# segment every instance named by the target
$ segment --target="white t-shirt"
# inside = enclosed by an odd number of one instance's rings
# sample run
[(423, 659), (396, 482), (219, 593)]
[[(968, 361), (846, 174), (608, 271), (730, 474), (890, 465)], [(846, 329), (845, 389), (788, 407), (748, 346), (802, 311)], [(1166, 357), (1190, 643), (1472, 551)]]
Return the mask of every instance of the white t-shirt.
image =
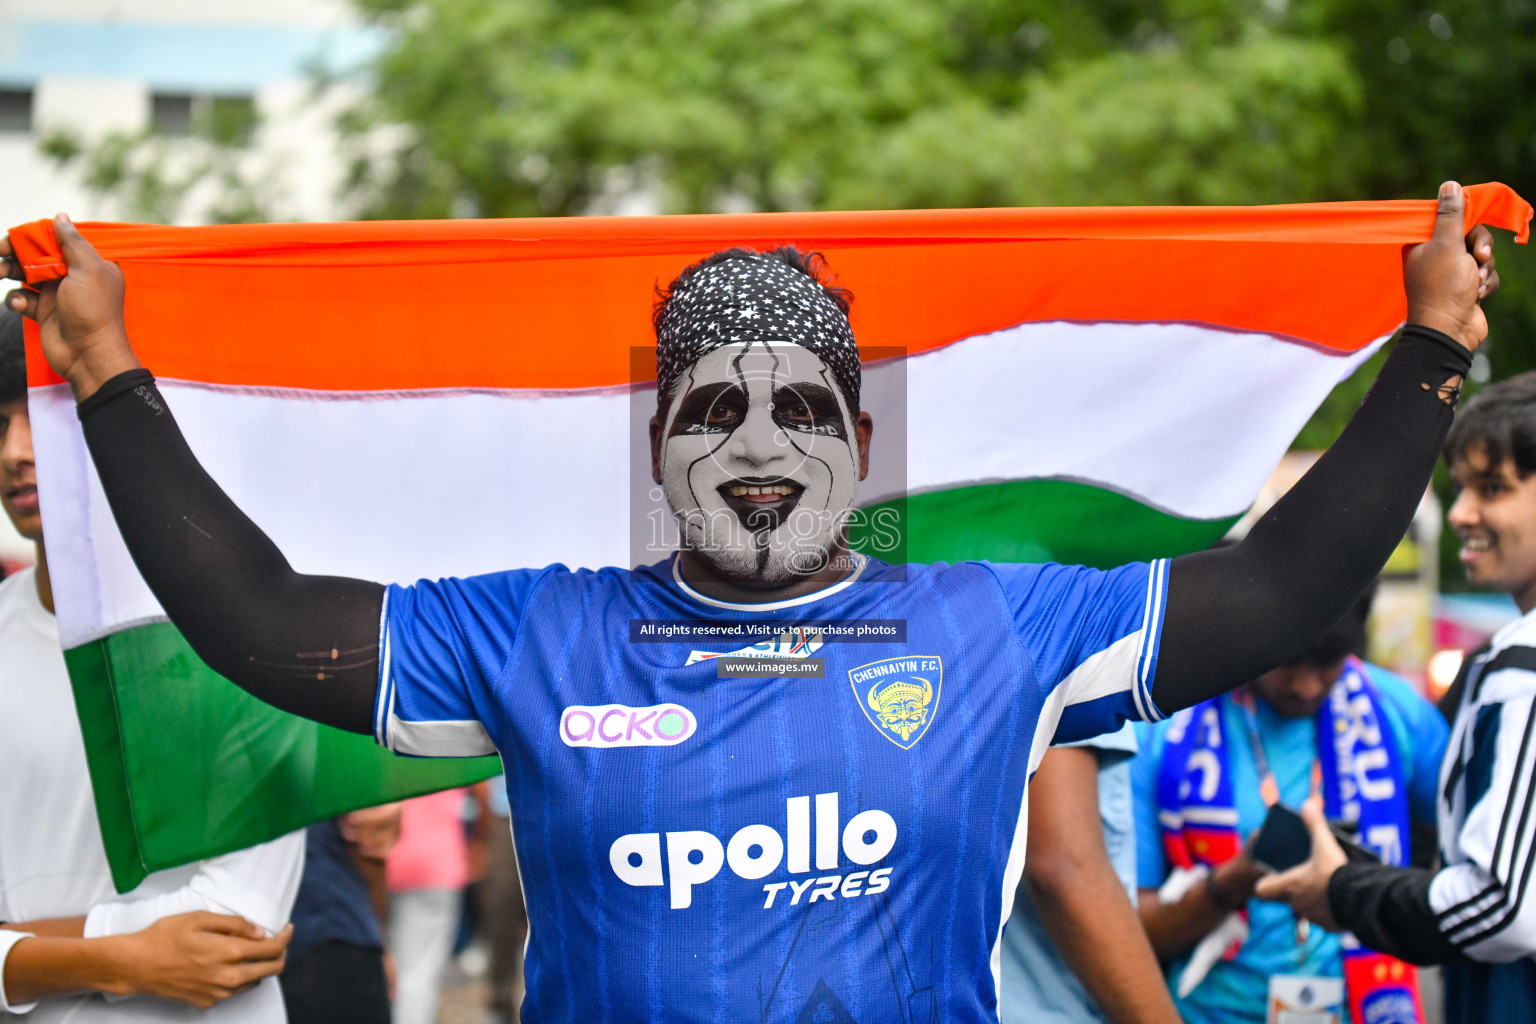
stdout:
[[(114, 891), (97, 820), (83, 742), (54, 618), (40, 603), (33, 568), (0, 581), (0, 920), (14, 923), (86, 915), (85, 937), (135, 932), (170, 914), (200, 910), (239, 915), (275, 934), (289, 919), (303, 866), (304, 837), (301, 831), (246, 850), (148, 876), (134, 891), (120, 897)], [(204, 1012), (181, 1003), (149, 997), (110, 1000), (100, 995), (45, 998), (33, 1007), (9, 1007), (0, 988), (0, 1014), (28, 1012), (28, 1024), (201, 1021), (211, 1024), (269, 1024), (286, 1021), (277, 979), (273, 978)], [(19, 940), (16, 933), (0, 929), (0, 979), (9, 949)]]

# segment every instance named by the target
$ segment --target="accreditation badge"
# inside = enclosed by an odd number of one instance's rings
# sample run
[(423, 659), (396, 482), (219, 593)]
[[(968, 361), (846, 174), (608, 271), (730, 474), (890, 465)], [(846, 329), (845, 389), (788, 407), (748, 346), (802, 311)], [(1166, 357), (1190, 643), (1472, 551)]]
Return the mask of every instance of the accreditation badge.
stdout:
[(1345, 993), (1343, 979), (1300, 975), (1277, 975), (1270, 977), (1267, 1003), (1266, 1024), (1342, 1024)]

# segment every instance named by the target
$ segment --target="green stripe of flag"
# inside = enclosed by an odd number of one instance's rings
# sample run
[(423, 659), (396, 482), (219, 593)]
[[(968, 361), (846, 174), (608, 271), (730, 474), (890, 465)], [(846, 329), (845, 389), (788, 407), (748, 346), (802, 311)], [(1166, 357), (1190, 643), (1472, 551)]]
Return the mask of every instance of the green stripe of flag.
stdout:
[[(1150, 507), (1130, 497), (1092, 485), (1072, 481), (1039, 479), (970, 486), (929, 492), (870, 506), (855, 521), (849, 535), (855, 548), (892, 562), (956, 562), (968, 560), (1031, 563), (1053, 561), (1108, 569), (1128, 562), (1174, 556), (1208, 547), (1226, 533), (1240, 516), (1209, 520), (1185, 519)], [(881, 540), (894, 535), (901, 538), (895, 550)], [(881, 510), (890, 514), (882, 521)]]
[(136, 627), (65, 652), (85, 742), (99, 819), (116, 889), (126, 893), (149, 873), (248, 847), (346, 811), (476, 782), (501, 772), (500, 758), (420, 759), (397, 756), (377, 746), (372, 737), (347, 733), (288, 715), (256, 700), (206, 667), (169, 623)]

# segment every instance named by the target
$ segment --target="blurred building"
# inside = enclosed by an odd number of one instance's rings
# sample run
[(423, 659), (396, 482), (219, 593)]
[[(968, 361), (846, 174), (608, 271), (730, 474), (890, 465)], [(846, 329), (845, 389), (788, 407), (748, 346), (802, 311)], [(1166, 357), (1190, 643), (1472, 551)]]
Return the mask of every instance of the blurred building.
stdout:
[[(342, 167), (333, 132), (334, 112), (347, 95), (342, 87), (318, 93), (313, 80), (316, 70), (348, 71), (376, 49), (378, 35), (359, 24), (344, 0), (48, 0), (44, 3), (0, 2), (0, 229), (67, 210), (78, 219), (127, 219), (121, 202), (85, 187), (80, 158), (63, 166), (44, 152), (46, 142), (62, 139), (90, 148), (112, 139), (125, 143), (154, 137), (157, 152), (176, 154), (180, 139), (191, 152), (195, 127), (214, 118), (238, 131), (249, 126), (249, 145), (241, 157), (247, 175), (260, 182), (273, 214), (283, 219), (333, 219), (340, 215), (336, 198)], [(30, 561), (30, 551), (0, 515), (0, 567)], [(198, 203), (189, 202), (180, 220), (198, 219)]]
[(250, 160), (284, 220), (332, 218), (340, 166), (332, 140), (334, 103), (316, 95), (311, 75), (318, 66), (339, 70), (354, 66), (375, 48), (377, 35), (358, 23), (343, 0), (48, 0), (42, 4), (0, 0), (0, 165), (5, 168), (0, 191), (0, 225), (7, 226), (66, 210), (79, 219), (121, 219), (111, 199), (94, 198), (81, 182), (79, 161), (63, 170), (41, 150), (49, 138), (69, 138), (89, 146), (107, 138), (134, 139), (152, 131), (166, 141), (191, 135), (195, 126), (214, 116), (230, 126), (251, 125)]

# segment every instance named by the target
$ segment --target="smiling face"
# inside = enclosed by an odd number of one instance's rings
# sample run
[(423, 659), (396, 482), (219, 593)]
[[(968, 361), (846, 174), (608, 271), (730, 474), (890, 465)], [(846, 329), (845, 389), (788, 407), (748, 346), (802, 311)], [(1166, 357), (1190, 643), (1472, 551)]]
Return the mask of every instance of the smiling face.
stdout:
[(39, 509), (35, 465), (26, 398), (0, 403), (0, 505), (23, 538), (35, 541), (42, 540), (42, 522)]
[(1536, 473), (1522, 478), (1510, 458), (1494, 464), (1483, 447), (1474, 444), (1452, 465), (1452, 476), (1460, 491), (1448, 514), (1448, 522), (1462, 540), (1459, 556), (1468, 581), (1476, 586), (1511, 594), (1523, 613), (1536, 606)]
[(658, 431), (658, 475), (680, 525), (684, 545), (704, 557), (723, 578), (745, 583), (782, 584), (823, 570), (844, 547), (847, 522), (862, 471), (858, 418), (823, 361), (806, 348), (784, 342), (763, 341), (726, 345), (707, 352), (681, 374)]

